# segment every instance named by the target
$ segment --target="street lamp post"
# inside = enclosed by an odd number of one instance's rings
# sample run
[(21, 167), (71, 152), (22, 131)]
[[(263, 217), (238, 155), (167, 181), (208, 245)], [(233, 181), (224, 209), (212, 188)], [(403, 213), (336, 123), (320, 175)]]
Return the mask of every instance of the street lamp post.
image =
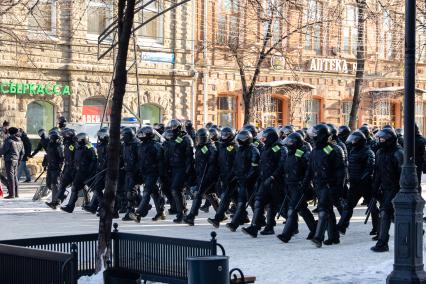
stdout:
[(400, 181), (401, 190), (396, 196), (393, 201), (395, 212), (395, 220), (394, 265), (393, 270), (387, 278), (387, 283), (426, 283), (426, 274), (424, 270), (423, 259), (423, 225), (422, 216), (425, 203), (417, 189), (418, 185), (414, 155), (415, 143), (415, 47), (416, 13), (416, 0), (406, 0), (405, 13), (405, 77), (404, 116), (404, 161)]

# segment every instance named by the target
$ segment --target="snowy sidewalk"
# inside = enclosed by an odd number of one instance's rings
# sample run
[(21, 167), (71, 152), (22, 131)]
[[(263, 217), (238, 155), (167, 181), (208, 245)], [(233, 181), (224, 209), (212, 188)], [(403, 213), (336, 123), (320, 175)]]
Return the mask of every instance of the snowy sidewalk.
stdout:
[[(260, 236), (255, 240), (239, 231), (232, 233), (223, 225), (217, 230), (218, 240), (225, 248), (227, 254), (230, 258), (230, 268), (239, 267), (248, 275), (253, 275), (257, 277), (257, 283), (265, 284), (292, 283), (329, 283), (333, 284), (352, 283), (385, 283), (385, 278), (392, 268), (393, 258), (393, 225), (391, 231), (390, 253), (372, 253), (369, 248), (375, 244), (368, 234), (371, 229), (371, 223), (363, 225), (364, 215), (366, 207), (362, 206), (356, 208), (350, 227), (345, 236), (341, 236), (341, 244), (318, 249), (305, 239), (308, 233), (307, 228), (303, 223), (299, 224), (300, 233), (292, 239), (290, 243), (284, 244), (274, 236)], [(98, 219), (93, 215), (84, 212), (77, 208), (75, 214), (69, 214), (59, 211), (53, 211), (45, 206), (43, 202), (31, 202), (34, 189), (29, 186), (21, 191), (21, 198), (17, 200), (8, 200), (0, 199), (0, 220), (1, 228), (0, 239), (24, 238), (96, 232), (98, 227)], [(197, 219), (194, 227), (174, 224), (170, 216), (164, 221), (152, 222), (153, 211), (139, 223), (118, 221), (120, 231), (153, 235), (206, 240), (210, 240), (210, 232), (215, 229), (207, 222), (207, 218), (214, 215), (212, 209), (210, 214), (201, 213)], [(281, 219), (275, 230), (276, 234), (280, 233), (283, 228)]]

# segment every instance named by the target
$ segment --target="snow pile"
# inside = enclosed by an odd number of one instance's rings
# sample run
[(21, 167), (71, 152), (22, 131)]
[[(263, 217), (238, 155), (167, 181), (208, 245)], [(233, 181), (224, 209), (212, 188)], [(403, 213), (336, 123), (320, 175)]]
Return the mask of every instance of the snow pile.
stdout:
[(78, 283), (79, 284), (102, 284), (104, 283), (103, 276), (103, 270), (101, 273), (95, 274), (91, 276), (84, 276), (79, 278)]

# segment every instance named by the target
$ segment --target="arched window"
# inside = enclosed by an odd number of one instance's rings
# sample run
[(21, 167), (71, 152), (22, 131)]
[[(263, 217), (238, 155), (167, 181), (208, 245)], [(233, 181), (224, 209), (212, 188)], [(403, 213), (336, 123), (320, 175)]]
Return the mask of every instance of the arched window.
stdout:
[[(105, 107), (106, 103), (106, 99), (104, 98), (87, 98), (83, 103), (82, 118), (82, 122), (87, 123), (99, 123), (101, 122)], [(111, 110), (111, 109), (110, 105), (106, 113), (105, 120), (106, 121), (108, 121)]]
[(152, 124), (156, 123), (160, 123), (162, 121), (161, 116), (161, 108), (153, 104), (145, 104), (140, 106), (141, 119), (144, 124), (148, 123)]
[(44, 101), (34, 101), (29, 104), (27, 108), (27, 134), (37, 134), (39, 129), (49, 130), (54, 127), (55, 122), (54, 107), (51, 103)]

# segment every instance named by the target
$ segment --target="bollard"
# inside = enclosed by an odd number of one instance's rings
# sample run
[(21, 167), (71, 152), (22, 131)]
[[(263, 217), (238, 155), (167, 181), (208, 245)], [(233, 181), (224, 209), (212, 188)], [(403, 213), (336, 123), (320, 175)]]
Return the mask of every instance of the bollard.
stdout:
[(230, 284), (229, 275), (229, 257), (225, 256), (207, 256), (205, 257), (191, 257), (187, 258), (188, 266), (188, 284)]

